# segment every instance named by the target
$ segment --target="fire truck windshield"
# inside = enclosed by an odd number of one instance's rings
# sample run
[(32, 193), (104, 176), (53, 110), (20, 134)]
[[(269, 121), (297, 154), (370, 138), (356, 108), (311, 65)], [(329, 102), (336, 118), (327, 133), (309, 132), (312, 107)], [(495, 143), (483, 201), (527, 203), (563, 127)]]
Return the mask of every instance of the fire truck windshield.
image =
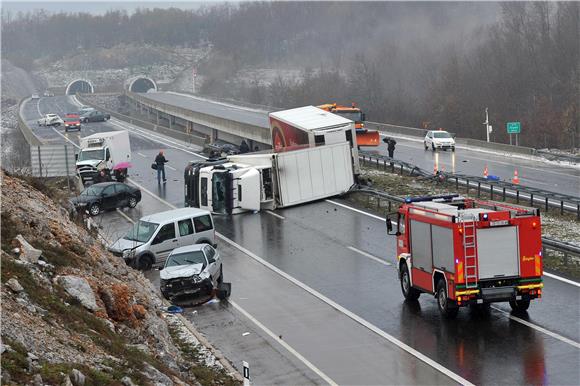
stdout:
[(338, 111), (334, 113), (337, 114), (351, 120), (355, 122), (362, 122), (362, 114), (363, 113), (354, 111), (355, 112), (346, 112)]
[(104, 149), (97, 149), (95, 150), (82, 150), (79, 155), (78, 159), (79, 161), (94, 160), (103, 160), (104, 158)]

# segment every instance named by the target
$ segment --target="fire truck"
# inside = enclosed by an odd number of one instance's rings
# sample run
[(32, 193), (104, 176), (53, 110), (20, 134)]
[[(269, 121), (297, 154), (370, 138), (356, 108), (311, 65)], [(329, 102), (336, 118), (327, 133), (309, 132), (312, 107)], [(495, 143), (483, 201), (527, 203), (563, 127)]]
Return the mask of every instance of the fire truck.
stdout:
[[(460, 307), (470, 305), (488, 305), (493, 302), (508, 302), (515, 312), (526, 311), (532, 299), (541, 297), (543, 285), (541, 226), (539, 209), (519, 206), (503, 203), (465, 198), (458, 195), (434, 196), (407, 198), (395, 213), (386, 216), (387, 233), (396, 235), (399, 278), (403, 295), (408, 301), (417, 300), (422, 292), (435, 295), (440, 313), (447, 318), (455, 318)], [(393, 232), (395, 221), (397, 229)]]

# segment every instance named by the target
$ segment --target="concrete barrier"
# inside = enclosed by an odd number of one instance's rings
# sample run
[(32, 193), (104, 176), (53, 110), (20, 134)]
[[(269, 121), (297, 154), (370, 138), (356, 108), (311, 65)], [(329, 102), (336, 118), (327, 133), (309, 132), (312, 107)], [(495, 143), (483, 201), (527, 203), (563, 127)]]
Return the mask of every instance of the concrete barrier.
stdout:
[(30, 146), (43, 146), (43, 141), (38, 138), (34, 133), (32, 129), (29, 127), (27, 122), (23, 120), (22, 107), (26, 101), (30, 100), (30, 98), (25, 98), (20, 100), (18, 107), (18, 127), (21, 132)]

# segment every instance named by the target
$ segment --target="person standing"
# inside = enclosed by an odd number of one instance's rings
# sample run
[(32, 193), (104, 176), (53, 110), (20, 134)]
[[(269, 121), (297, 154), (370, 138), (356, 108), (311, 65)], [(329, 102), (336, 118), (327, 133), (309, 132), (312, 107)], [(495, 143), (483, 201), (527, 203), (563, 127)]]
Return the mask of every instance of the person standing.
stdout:
[(157, 167), (157, 174), (158, 184), (161, 184), (161, 175), (163, 178), (163, 183), (166, 183), (165, 164), (169, 161), (165, 158), (163, 150), (161, 150), (155, 159), (155, 163)]
[(242, 140), (239, 150), (240, 154), (248, 153), (250, 150), (249, 146), (248, 145), (245, 140)]
[(394, 139), (390, 138), (387, 139), (387, 144), (388, 156), (391, 158), (393, 158), (396, 144), (396, 142)]

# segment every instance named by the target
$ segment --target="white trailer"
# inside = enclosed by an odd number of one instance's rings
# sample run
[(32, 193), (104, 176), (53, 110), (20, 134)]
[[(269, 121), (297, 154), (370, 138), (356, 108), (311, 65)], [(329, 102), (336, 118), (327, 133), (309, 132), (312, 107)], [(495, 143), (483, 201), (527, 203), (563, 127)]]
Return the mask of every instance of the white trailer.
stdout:
[[(76, 167), (77, 172), (82, 180), (83, 184), (88, 181), (92, 181), (97, 174), (103, 169), (109, 174), (118, 164), (131, 162), (131, 151), (129, 139), (129, 135), (127, 131), (113, 131), (109, 132), (98, 133), (84, 137), (80, 139), (80, 151), (77, 156)], [(121, 181), (127, 176), (126, 166), (125, 168), (115, 170), (115, 177)]]
[(185, 193), (186, 205), (206, 209), (217, 214), (235, 214), (250, 210), (254, 211), (287, 207), (347, 193), (355, 183), (351, 147), (348, 142), (338, 143), (279, 153), (269, 152), (230, 156), (223, 160), (215, 161), (190, 163), (185, 172)]

